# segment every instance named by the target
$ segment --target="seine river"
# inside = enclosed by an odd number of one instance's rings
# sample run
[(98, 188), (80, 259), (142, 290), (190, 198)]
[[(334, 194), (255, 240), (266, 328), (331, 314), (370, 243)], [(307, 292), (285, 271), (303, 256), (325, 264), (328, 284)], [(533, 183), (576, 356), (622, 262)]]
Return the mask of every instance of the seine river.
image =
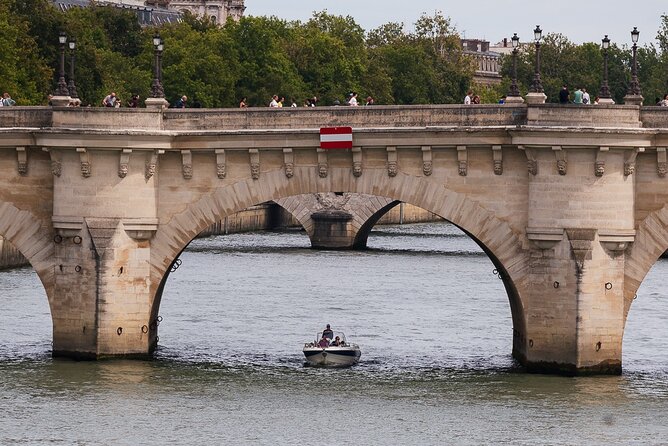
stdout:
[[(51, 324), (47, 301), (35, 273), (29, 267), (0, 273), (0, 444), (159, 445), (171, 444), (328, 445), (485, 444), (552, 445), (668, 444), (668, 306), (666, 284), (668, 261), (660, 261), (646, 279), (631, 310), (624, 341), (623, 376), (571, 378), (525, 374), (511, 358), (512, 327), (508, 299), (490, 261), (472, 241), (448, 224), (432, 224), (378, 227), (369, 238), (370, 250), (363, 252), (328, 252), (311, 250), (304, 232), (242, 234), (195, 240), (182, 256), (182, 266), (170, 276), (162, 302), (159, 348), (153, 360), (80, 362), (50, 358)], [(301, 347), (328, 323), (362, 347), (361, 363), (349, 369), (337, 370), (304, 367)]]

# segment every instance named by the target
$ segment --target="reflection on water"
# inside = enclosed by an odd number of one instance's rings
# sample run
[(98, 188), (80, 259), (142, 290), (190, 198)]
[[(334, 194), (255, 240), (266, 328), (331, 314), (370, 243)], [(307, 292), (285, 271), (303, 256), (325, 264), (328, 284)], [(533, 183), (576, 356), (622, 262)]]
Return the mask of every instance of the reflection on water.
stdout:
[[(169, 278), (161, 306), (160, 344), (154, 360), (81, 362), (50, 359), (51, 323), (43, 289), (30, 268), (0, 273), (0, 438), (0, 444), (163, 444), (167, 442), (197, 444), (312, 444), (317, 441), (338, 444), (657, 444), (668, 438), (668, 344), (664, 333), (668, 307), (662, 279), (668, 272), (668, 262), (660, 261), (647, 277), (630, 312), (624, 343), (624, 374), (618, 377), (570, 378), (525, 374), (511, 358), (512, 327), (507, 297), (490, 261), (471, 240), (446, 223), (381, 228), (370, 235), (368, 252), (330, 252), (310, 250), (307, 237), (301, 232), (242, 234), (196, 240), (182, 256), (183, 265)], [(300, 348), (329, 322), (363, 348), (360, 365), (343, 371), (305, 367)]]

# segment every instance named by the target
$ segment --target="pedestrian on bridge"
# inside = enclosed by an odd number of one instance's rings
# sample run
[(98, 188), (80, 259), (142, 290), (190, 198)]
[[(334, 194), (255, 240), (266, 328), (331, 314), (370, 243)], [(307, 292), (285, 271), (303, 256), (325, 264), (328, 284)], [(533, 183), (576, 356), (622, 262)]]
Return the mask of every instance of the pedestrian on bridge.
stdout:
[(569, 103), (569, 99), (570, 93), (568, 89), (566, 84), (565, 83), (559, 93), (559, 103), (561, 104), (565, 104)]

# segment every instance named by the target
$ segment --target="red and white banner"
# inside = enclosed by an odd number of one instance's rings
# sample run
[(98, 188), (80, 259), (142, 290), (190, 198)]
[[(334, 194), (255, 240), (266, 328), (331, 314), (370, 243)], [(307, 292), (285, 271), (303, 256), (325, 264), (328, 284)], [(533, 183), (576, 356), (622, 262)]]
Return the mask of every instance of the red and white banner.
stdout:
[(325, 128), (320, 128), (320, 145), (321, 149), (352, 149), (352, 127), (329, 127)]

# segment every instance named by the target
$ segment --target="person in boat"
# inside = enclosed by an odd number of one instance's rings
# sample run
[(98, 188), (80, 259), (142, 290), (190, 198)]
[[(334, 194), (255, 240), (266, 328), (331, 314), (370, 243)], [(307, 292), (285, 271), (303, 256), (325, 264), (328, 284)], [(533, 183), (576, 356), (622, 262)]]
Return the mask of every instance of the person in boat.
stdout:
[(329, 341), (324, 335), (319, 342), (317, 346), (320, 348), (325, 348), (329, 346)]
[(337, 335), (331, 343), (330, 346), (337, 346), (335, 347), (341, 346), (342, 342), (341, 344), (340, 337), (338, 336)]
[(322, 334), (323, 338), (328, 338), (326, 339), (332, 340), (334, 336), (334, 334), (330, 327), (330, 324), (327, 324), (325, 329)]

